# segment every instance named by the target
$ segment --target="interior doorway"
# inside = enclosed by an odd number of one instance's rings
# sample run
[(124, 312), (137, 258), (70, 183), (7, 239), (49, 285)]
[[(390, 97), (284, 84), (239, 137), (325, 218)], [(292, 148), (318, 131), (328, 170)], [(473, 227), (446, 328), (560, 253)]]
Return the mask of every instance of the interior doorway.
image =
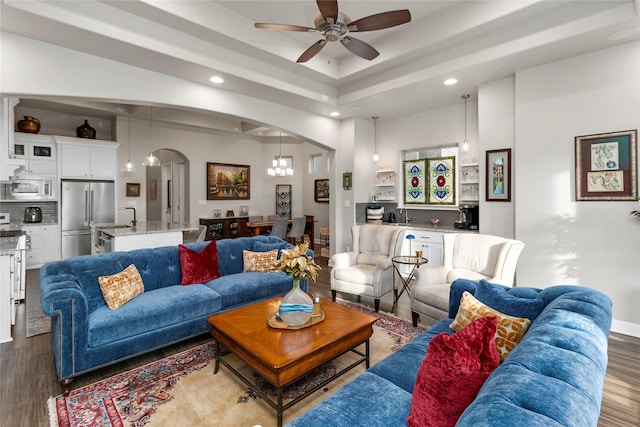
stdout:
[(161, 167), (146, 167), (146, 180), (149, 191), (147, 207), (147, 221), (153, 221), (176, 225), (190, 223), (190, 215), (189, 174), (189, 160), (181, 152), (170, 149), (161, 149), (153, 152), (160, 161)]

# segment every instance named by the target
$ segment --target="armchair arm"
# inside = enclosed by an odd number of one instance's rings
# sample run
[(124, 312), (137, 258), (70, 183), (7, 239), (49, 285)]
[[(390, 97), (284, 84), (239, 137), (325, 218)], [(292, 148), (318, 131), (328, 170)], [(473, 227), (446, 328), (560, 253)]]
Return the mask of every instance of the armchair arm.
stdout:
[(432, 285), (443, 284), (447, 283), (446, 276), (447, 278), (448, 268), (444, 266), (437, 267), (423, 267), (415, 270), (415, 285)]
[(357, 257), (357, 253), (352, 251), (353, 252), (347, 252), (334, 254), (332, 257), (333, 264), (333, 268), (345, 268), (350, 266), (355, 265)]
[(383, 295), (393, 289), (394, 285), (394, 277), (395, 271), (390, 257), (378, 263), (373, 274), (372, 286), (373, 288), (373, 295), (378, 297)]

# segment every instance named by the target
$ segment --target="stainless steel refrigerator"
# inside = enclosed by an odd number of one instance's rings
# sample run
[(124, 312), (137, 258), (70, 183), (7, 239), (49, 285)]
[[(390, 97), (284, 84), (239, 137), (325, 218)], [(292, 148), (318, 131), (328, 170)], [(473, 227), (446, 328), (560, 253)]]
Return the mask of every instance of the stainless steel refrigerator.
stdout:
[(91, 255), (91, 231), (90, 224), (95, 223), (113, 223), (115, 219), (115, 193), (113, 181), (91, 181), (61, 180), (61, 254), (63, 259), (81, 255)]

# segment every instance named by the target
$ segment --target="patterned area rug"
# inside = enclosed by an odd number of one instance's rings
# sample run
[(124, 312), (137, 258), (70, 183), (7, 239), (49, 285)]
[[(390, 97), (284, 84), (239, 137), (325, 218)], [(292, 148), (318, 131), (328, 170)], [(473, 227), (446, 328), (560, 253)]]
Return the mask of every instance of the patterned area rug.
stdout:
[[(209, 343), (72, 391), (67, 397), (61, 396), (50, 398), (48, 402), (51, 426), (208, 426), (270, 426), (275, 424), (276, 416), (275, 411), (222, 365), (218, 374), (213, 375), (214, 344)], [(370, 340), (372, 365), (381, 360), (420, 334), (425, 328), (415, 328), (408, 322), (386, 313), (376, 313), (365, 307), (345, 301), (338, 301), (343, 305), (379, 317), (374, 326), (374, 334)], [(357, 356), (351, 352), (320, 367), (286, 388), (284, 394), (285, 403), (301, 395), (352, 362)], [(364, 365), (348, 372), (284, 412), (284, 422), (289, 421), (316, 405), (364, 370)], [(252, 377), (261, 391), (275, 398), (275, 388), (261, 378), (233, 355), (228, 355), (224, 358), (246, 377)]]

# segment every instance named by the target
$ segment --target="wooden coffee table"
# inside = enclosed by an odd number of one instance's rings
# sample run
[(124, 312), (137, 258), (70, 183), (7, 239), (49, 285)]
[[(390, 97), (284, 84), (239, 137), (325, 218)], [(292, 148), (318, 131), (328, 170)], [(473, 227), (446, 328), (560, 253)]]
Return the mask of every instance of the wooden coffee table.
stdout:
[[(277, 411), (277, 427), (282, 426), (283, 412), (315, 391), (363, 362), (369, 369), (370, 361), (369, 339), (373, 332), (373, 325), (377, 318), (337, 304), (322, 298), (321, 305), (327, 314), (325, 320), (309, 327), (295, 330), (275, 329), (268, 326), (267, 321), (279, 308), (280, 297), (250, 305), (209, 317), (208, 320), (212, 327), (211, 333), (215, 340), (215, 362), (214, 375), (218, 372), (220, 363), (224, 365)], [(288, 385), (315, 368), (350, 351), (357, 353), (360, 358), (330, 378), (306, 393), (283, 406), (283, 389)], [(221, 352), (222, 345), (229, 350), (252, 368), (277, 389), (277, 401), (274, 401), (263, 393), (251, 382), (225, 361)], [(363, 353), (355, 348), (365, 342), (365, 352)]]

